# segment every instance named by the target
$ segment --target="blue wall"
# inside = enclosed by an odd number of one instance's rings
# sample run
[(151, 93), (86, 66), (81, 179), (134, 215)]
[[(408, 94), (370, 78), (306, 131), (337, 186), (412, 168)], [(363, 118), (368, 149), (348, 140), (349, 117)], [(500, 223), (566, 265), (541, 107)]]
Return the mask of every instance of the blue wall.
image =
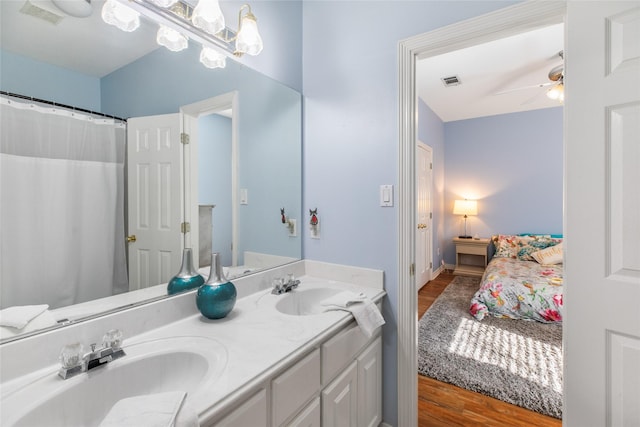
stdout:
[[(317, 207), (322, 225), (319, 239), (304, 238), (304, 258), (384, 270), (387, 295), (382, 309), (387, 322), (384, 328), (383, 355), (383, 418), (388, 424), (397, 425), (397, 294), (397, 208), (379, 207), (379, 185), (386, 184), (397, 186), (398, 118), (398, 42), (409, 37), (517, 3), (501, 1), (303, 1), (303, 91), (305, 103), (303, 170), (304, 174), (304, 210)], [(329, 25), (341, 31), (327, 31)]]
[(469, 217), (467, 224), (468, 234), (488, 237), (493, 234), (536, 233), (562, 234), (563, 154), (563, 108), (545, 109), (451, 122), (445, 123), (445, 212), (447, 216), (445, 238), (447, 243), (445, 257), (447, 263), (455, 263), (455, 250), (451, 240), (454, 236), (462, 234), (464, 223), (461, 217), (452, 215), (454, 199), (478, 199), (478, 216)]
[(4, 50), (0, 50), (0, 90), (56, 102), (93, 111), (101, 111), (100, 82), (98, 78), (88, 76), (66, 69), (38, 61)]
[(231, 119), (217, 114), (201, 116), (198, 121), (198, 204), (203, 205), (215, 205), (212, 214), (212, 251), (220, 253), (221, 266), (232, 266), (231, 246), (232, 242), (232, 230), (228, 225), (232, 223), (232, 162), (230, 161), (232, 152), (232, 140)]

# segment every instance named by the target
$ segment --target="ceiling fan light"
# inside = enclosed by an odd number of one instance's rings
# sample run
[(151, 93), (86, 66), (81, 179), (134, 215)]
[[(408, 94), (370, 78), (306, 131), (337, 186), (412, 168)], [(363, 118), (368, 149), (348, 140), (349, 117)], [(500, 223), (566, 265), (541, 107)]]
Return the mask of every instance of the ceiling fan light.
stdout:
[(103, 6), (101, 13), (101, 17), (105, 23), (115, 26), (121, 30), (127, 32), (131, 32), (137, 29), (140, 25), (140, 14), (136, 11), (114, 0), (107, 0)]
[(219, 5), (218, 0), (199, 0), (199, 1), (194, 10), (191, 20), (195, 26), (211, 34), (218, 34), (225, 26), (225, 20)]
[(200, 54), (200, 62), (206, 67), (211, 69), (220, 68), (225, 68), (226, 64), (226, 56), (220, 52), (212, 48), (207, 47), (203, 47)]
[[(263, 48), (263, 43), (257, 27), (257, 18), (250, 11), (245, 15), (241, 17), (236, 42), (236, 54), (241, 55), (245, 53), (254, 56), (259, 54)], [(242, 8), (240, 12), (242, 14)]]
[(156, 40), (158, 44), (159, 44), (174, 52), (177, 52), (187, 48), (188, 46), (188, 41), (187, 37), (181, 34), (177, 31), (165, 26), (161, 25), (158, 31)]
[(557, 100), (561, 102), (564, 100), (564, 88), (563, 83), (560, 83), (554, 86), (546, 92), (547, 97), (553, 100)]

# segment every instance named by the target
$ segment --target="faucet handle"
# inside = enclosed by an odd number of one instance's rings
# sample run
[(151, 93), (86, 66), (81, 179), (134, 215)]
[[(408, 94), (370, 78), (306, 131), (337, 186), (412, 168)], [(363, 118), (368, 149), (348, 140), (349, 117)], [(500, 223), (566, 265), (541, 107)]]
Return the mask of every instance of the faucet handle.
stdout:
[(81, 343), (72, 343), (64, 346), (61, 351), (59, 356), (59, 360), (63, 369), (70, 369), (82, 365), (83, 361), (83, 347)]
[(123, 337), (123, 332), (117, 329), (112, 329), (107, 332), (103, 337), (103, 344), (102, 342), (104, 348), (111, 348), (115, 351), (121, 348)]

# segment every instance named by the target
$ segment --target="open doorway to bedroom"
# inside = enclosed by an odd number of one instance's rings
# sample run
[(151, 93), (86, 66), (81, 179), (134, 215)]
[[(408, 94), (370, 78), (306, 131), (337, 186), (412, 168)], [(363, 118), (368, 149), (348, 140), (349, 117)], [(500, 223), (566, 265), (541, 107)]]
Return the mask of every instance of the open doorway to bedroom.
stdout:
[[(446, 422), (461, 422), (472, 413), (478, 422), (496, 420), (504, 412), (516, 413), (530, 425), (561, 426), (562, 386), (562, 329), (561, 325), (562, 295), (559, 285), (548, 280), (561, 280), (562, 272), (542, 266), (529, 256), (530, 251), (521, 255), (540, 268), (537, 273), (547, 286), (531, 289), (525, 287), (510, 294), (493, 288), (485, 293), (493, 299), (487, 305), (511, 305), (513, 309), (532, 310), (525, 300), (540, 298), (544, 307), (534, 305), (532, 309), (549, 314), (539, 322), (487, 318), (481, 322), (468, 314), (472, 298), (480, 285), (480, 278), (451, 275), (460, 259), (485, 269), (482, 251), (490, 257), (495, 251), (491, 237), (497, 235), (514, 236), (513, 245), (556, 245), (562, 232), (563, 150), (563, 109), (561, 100), (551, 98), (550, 90), (562, 89), (563, 70), (564, 24), (555, 23), (509, 35), (504, 38), (416, 60), (416, 79), (417, 139), (428, 142), (434, 151), (433, 172), (432, 279), (418, 293), (418, 390), (418, 421), (425, 426)], [(475, 216), (454, 215), (455, 200), (475, 200), (477, 208)], [(471, 235), (469, 243), (454, 241), (460, 235)], [(519, 238), (519, 234), (550, 236), (542, 238)]]

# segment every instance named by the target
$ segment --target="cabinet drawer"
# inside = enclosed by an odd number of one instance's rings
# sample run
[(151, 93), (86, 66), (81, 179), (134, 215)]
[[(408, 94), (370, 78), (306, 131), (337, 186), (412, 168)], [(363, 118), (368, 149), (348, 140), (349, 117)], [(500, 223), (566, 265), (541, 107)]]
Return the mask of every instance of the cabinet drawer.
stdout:
[(486, 255), (487, 253), (487, 247), (485, 246), (467, 245), (460, 244), (456, 245), (456, 252), (458, 253), (474, 255)]
[(348, 327), (326, 342), (322, 346), (322, 384), (326, 384), (353, 359), (366, 344), (370, 340), (362, 332), (356, 323), (352, 322)]
[(272, 381), (272, 388), (273, 426), (279, 426), (291, 416), (295, 413), (319, 391), (320, 387), (320, 350), (316, 349), (282, 374)]
[(304, 408), (291, 422), (287, 423), (287, 427), (321, 427), (321, 411), (320, 398), (316, 397), (313, 401)]

